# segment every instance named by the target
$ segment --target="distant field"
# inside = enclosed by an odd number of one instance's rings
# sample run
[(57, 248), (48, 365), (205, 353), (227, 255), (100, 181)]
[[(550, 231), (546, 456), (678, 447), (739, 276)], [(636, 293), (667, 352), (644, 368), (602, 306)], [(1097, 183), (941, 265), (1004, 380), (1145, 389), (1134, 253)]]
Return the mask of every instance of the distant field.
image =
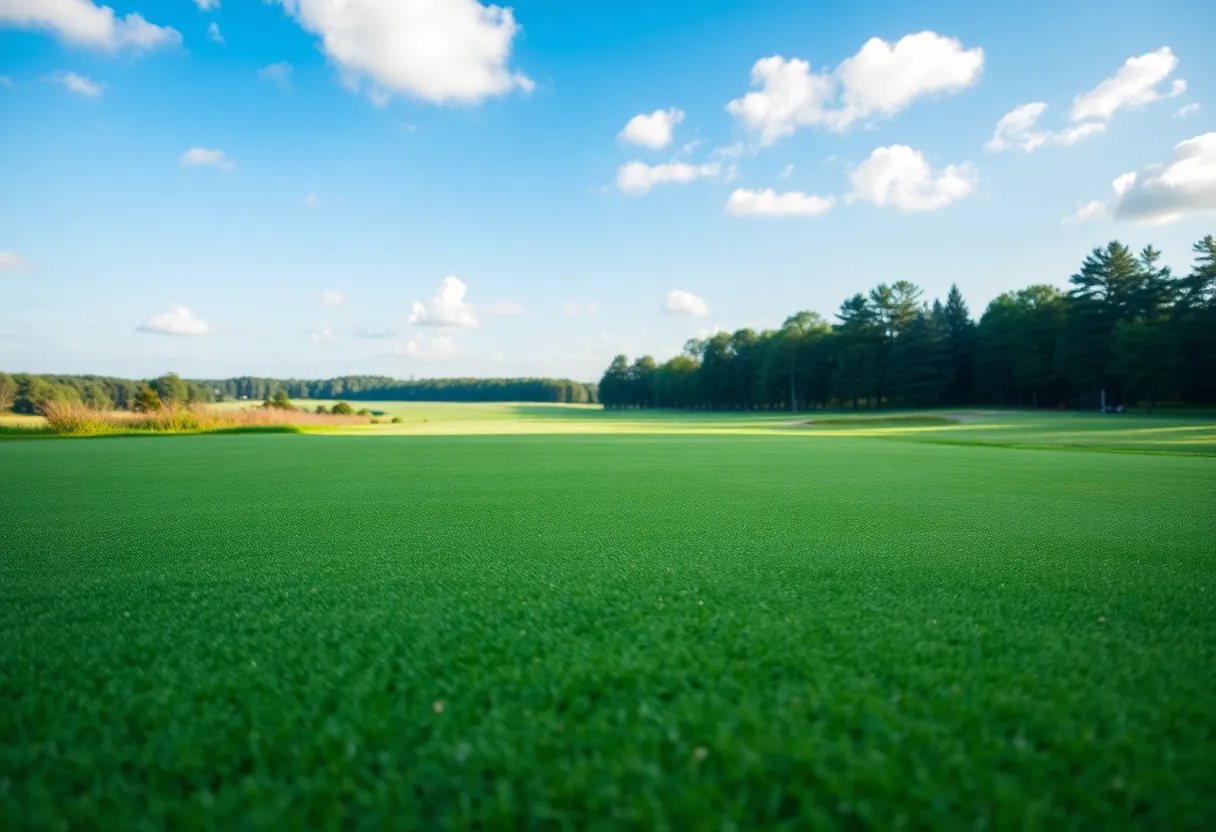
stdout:
[[(868, 437), (973, 445), (1016, 447), (1057, 447), (1216, 455), (1216, 413), (1104, 414), (1044, 411), (1007, 411), (975, 409), (895, 412), (837, 411), (727, 413), (665, 410), (643, 411), (605, 411), (600, 406), (496, 403), (476, 404), (382, 402), (355, 402), (355, 406), (381, 412), (380, 424), (343, 428), (338, 432), (379, 435), (626, 434), (723, 434), (748, 435), (797, 433), (809, 436)], [(319, 404), (331, 406), (331, 401), (300, 400), (294, 403), (308, 410)], [(250, 406), (246, 403), (224, 403), (221, 407)], [(400, 424), (389, 423), (394, 416), (402, 420)]]
[[(1210, 419), (1058, 414), (936, 414), (949, 422), (799, 425), (817, 416), (606, 413), (572, 407), (366, 404), (404, 419), (346, 435), (233, 435), (0, 442), (0, 828), (523, 828), (823, 828), (1212, 828), (1216, 823), (1216, 602), (1216, 460)], [(1168, 454), (1074, 453), (1071, 446), (1172, 452)], [(973, 442), (1062, 446), (1054, 451), (987, 447)]]

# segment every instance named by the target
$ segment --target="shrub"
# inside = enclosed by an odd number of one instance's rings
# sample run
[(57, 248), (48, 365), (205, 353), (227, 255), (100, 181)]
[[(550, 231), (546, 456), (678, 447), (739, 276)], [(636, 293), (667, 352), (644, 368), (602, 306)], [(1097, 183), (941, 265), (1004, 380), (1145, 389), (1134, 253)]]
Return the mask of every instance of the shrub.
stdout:
[(268, 397), (262, 404), (262, 408), (269, 408), (292, 411), (296, 408), (291, 404), (289, 396), (286, 390), (279, 389), (272, 397)]
[(402, 423), (403, 420), (399, 417), (398, 416), (394, 416), (391, 420), (392, 425), (393, 424), (398, 424)]
[(353, 415), (355, 412), (353, 407), (347, 402), (343, 401), (338, 401), (331, 409), (330, 413), (337, 415)]
[(148, 385), (144, 384), (139, 389), (132, 404), (132, 409), (137, 412), (146, 413), (157, 411), (162, 408), (162, 401), (158, 393)]
[(288, 411), (273, 407), (269, 409), (253, 407), (236, 410), (213, 410), (200, 405), (184, 406), (171, 403), (156, 410), (144, 412), (124, 412), (99, 410), (77, 402), (55, 401), (44, 406), (43, 413), (51, 430), (58, 434), (80, 436), (137, 432), (189, 432), (251, 428), (263, 428), (357, 424), (366, 421), (360, 417), (300, 412), (294, 409)]

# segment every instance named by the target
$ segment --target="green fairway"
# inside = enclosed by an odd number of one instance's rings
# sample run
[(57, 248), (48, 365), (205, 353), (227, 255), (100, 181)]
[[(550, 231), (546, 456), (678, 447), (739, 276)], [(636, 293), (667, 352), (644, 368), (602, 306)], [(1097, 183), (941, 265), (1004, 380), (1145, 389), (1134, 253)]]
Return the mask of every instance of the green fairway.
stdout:
[[(1211, 828), (1216, 822), (1216, 478), (1211, 421), (1136, 417), (1001, 415), (876, 426), (800, 424), (816, 417), (605, 413), (569, 408), (385, 404), (403, 423), (371, 426), (365, 435), (252, 435), (0, 441), (0, 828), (718, 828)], [(377, 436), (376, 432), (494, 433), (472, 425), (497, 419), (524, 434), (553, 419), (552, 436)], [(1132, 454), (986, 447), (978, 443), (1172, 451)]]

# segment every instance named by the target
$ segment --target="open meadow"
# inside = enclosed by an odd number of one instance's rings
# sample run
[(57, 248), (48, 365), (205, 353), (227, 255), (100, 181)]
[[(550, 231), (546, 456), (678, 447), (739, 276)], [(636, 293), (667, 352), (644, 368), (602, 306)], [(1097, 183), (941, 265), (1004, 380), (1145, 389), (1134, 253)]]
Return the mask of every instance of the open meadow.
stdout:
[(1216, 816), (1211, 777), (1216, 768), (1216, 475), (1212, 419), (1061, 414), (908, 415), (876, 422), (792, 425), (788, 414), (754, 417), (491, 405), (385, 405), (402, 423), (342, 428), (351, 435), (254, 434), (0, 441), (0, 828), (514, 827), (795, 828), (829, 824), (891, 828), (1210, 828)]

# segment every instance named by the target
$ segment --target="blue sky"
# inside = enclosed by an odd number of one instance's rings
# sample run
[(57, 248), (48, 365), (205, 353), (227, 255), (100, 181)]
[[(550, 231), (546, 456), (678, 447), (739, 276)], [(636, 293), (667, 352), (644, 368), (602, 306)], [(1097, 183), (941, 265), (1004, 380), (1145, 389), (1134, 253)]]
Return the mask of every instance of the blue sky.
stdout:
[(1216, 230), (1216, 69), (1204, 2), (842, 3), (712, 0), (599, 4), (520, 1), (508, 13), (467, 0), (113, 0), (111, 12), (92, 0), (0, 0), (0, 367), (9, 371), (101, 373), (141, 377), (172, 369), (189, 376), (550, 375), (594, 380), (617, 351), (667, 358), (688, 338), (717, 328), (774, 327), (800, 308), (831, 316), (845, 297), (884, 281), (915, 280), (932, 299), (957, 281), (976, 314), (998, 293), (1033, 283), (1064, 284), (1089, 250), (1116, 237), (1137, 247), (1153, 241), (1177, 270), (1189, 267), (1191, 242)]

